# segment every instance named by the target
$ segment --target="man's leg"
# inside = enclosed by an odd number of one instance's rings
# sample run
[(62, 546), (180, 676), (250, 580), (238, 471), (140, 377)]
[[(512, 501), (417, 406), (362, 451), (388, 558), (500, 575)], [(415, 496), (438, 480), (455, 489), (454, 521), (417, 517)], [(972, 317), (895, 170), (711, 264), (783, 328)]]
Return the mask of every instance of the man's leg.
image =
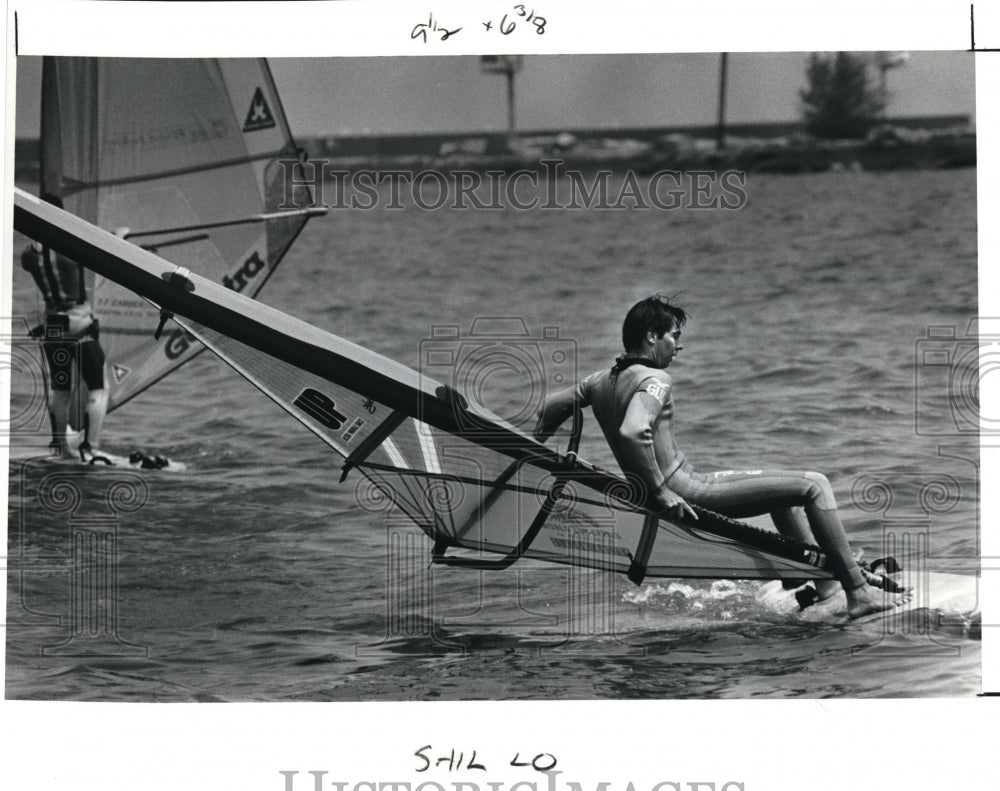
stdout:
[[(738, 518), (765, 513), (773, 513), (779, 508), (799, 504), (804, 506), (814, 541), (826, 554), (830, 569), (847, 595), (848, 613), (854, 617), (894, 606), (895, 602), (867, 584), (850, 546), (838, 512), (832, 488), (824, 475), (811, 472), (784, 471), (728, 472), (711, 475), (691, 473), (682, 468), (669, 481), (670, 487), (690, 502)], [(801, 524), (784, 524), (787, 530), (801, 531)]]
[(71, 393), (68, 391), (52, 389), (49, 395), (49, 411), (52, 436), (50, 447), (55, 454), (68, 457), (74, 456), (67, 443), (67, 432), (71, 399)]
[(92, 448), (99, 447), (103, 426), (104, 418), (107, 410), (108, 398), (106, 389), (89, 391), (86, 412), (86, 427), (85, 440), (89, 442)]
[(808, 544), (816, 544), (816, 540), (810, 528), (809, 523), (804, 511), (801, 507), (783, 507), (774, 508), (770, 513), (773, 522), (779, 533), (784, 536)]
[(70, 457), (74, 456), (67, 444), (67, 432), (71, 402), (72, 367), (76, 353), (76, 342), (51, 341), (43, 343), (43, 348), (48, 365), (51, 387), (48, 396), (48, 404), (52, 437), (50, 447), (55, 454)]
[[(843, 588), (847, 598), (848, 614), (853, 618), (888, 609), (896, 605), (898, 601), (868, 584), (848, 540), (840, 517), (832, 487), (824, 474), (812, 472), (801, 474), (809, 483), (806, 493), (805, 511), (817, 543), (826, 553), (832, 571)], [(821, 596), (827, 591), (820, 590)]]
[(85, 446), (81, 445), (81, 450), (87, 450), (94, 455), (100, 443), (108, 402), (108, 395), (105, 386), (105, 356), (98, 341), (94, 339), (81, 343), (81, 357), (80, 366), (81, 376), (88, 388), (88, 398), (86, 409), (84, 441)]
[(826, 552), (833, 571), (842, 585), (847, 598), (848, 614), (853, 618), (889, 609), (901, 601), (868, 584), (857, 561), (854, 557), (833, 498), (832, 488), (825, 477), (818, 473), (806, 473), (820, 484), (820, 488), (825, 490), (806, 505), (806, 510), (811, 526), (819, 544)]
[[(806, 513), (802, 507), (781, 507), (773, 509), (770, 514), (775, 527), (781, 535), (811, 545), (819, 545), (817, 540), (812, 531)], [(841, 583), (836, 580), (817, 580), (815, 584), (820, 600), (824, 600), (838, 593), (841, 589)]]

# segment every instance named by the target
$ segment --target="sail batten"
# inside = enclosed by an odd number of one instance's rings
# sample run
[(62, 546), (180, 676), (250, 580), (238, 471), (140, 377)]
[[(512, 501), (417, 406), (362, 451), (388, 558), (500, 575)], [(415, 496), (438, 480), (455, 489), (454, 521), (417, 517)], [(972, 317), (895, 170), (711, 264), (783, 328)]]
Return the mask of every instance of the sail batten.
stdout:
[[(212, 222), (190, 225), (130, 232), (124, 236), (129, 239), (142, 238), (152, 236), (185, 233), (196, 230), (206, 230), (241, 225), (259, 223), (279, 219), (284, 220), (296, 217), (310, 217), (324, 214), (326, 210), (309, 207), (304, 209), (293, 209), (285, 211), (275, 212)], [(198, 240), (206, 237), (197, 237)]]
[(282, 148), (272, 151), (261, 152), (253, 156), (237, 157), (209, 164), (176, 168), (168, 170), (144, 172), (118, 178), (96, 179), (92, 181), (84, 182), (68, 177), (63, 178), (63, 192), (65, 197), (84, 190), (127, 186), (139, 183), (174, 179), (181, 176), (204, 174), (231, 167), (240, 167), (260, 162), (268, 162), (280, 157), (293, 158), (297, 155), (293, 149)]

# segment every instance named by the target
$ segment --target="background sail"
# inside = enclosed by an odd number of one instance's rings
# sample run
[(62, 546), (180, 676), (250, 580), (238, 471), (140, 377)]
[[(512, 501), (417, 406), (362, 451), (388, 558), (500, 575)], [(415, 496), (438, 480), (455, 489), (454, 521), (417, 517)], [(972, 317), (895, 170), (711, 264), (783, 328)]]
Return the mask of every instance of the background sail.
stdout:
[[(297, 150), (265, 60), (66, 58), (46, 57), (42, 68), (42, 191), (61, 195), (67, 210), (108, 231), (128, 227), (130, 240), (232, 289), (252, 296), (259, 292), (307, 220), (308, 213), (278, 210), (285, 203), (303, 210), (312, 203), (308, 188), (290, 182)], [(101, 341), (107, 356), (110, 409), (121, 405), (201, 350), (176, 327), (153, 340), (159, 313), (136, 295), (99, 276), (90, 285), (89, 298), (100, 323)]]

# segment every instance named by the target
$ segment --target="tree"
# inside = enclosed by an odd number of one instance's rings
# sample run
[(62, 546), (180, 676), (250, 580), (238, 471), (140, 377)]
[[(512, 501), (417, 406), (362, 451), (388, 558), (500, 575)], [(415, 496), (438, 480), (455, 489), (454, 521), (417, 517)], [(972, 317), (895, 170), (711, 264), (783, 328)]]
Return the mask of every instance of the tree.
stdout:
[(886, 104), (885, 97), (870, 78), (867, 60), (862, 56), (837, 51), (834, 55), (811, 54), (806, 73), (808, 88), (800, 90), (806, 131), (821, 139), (855, 139), (864, 137), (881, 116)]

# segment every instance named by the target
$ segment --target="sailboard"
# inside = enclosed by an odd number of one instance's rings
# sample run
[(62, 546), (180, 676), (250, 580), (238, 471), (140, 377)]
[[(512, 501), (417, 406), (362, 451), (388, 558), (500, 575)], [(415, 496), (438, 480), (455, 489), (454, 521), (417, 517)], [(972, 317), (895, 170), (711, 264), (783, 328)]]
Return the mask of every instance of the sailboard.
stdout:
[[(21, 446), (17, 448), (25, 464), (47, 469), (78, 468), (82, 465), (95, 470), (107, 469), (117, 471), (128, 469), (143, 471), (155, 470), (173, 473), (187, 471), (187, 465), (183, 462), (163, 456), (134, 451), (126, 455), (113, 454), (102, 450), (96, 455), (83, 462), (80, 458), (53, 455), (38, 447), (34, 448)], [(78, 451), (79, 439), (71, 438), (70, 446), (73, 451)]]
[(157, 306), (144, 332), (172, 317), (341, 456), (343, 476), (364, 475), (431, 538), (435, 562), (478, 568), (502, 568), (526, 558), (621, 572), (637, 583), (648, 576), (761, 579), (832, 579), (819, 549), (704, 511), (695, 522), (671, 521), (646, 508), (642, 498), (626, 480), (541, 443), (449, 387), (391, 359), (272, 308), (162, 258), (62, 210), (15, 189), (14, 226)]
[[(47, 57), (43, 59), (40, 191), (60, 196), (67, 211), (99, 227), (125, 234), (131, 241), (180, 266), (189, 267), (209, 279), (252, 296), (262, 289), (312, 213), (310, 190), (293, 172), (300, 157), (267, 63), (264, 59), (178, 59)], [(129, 401), (203, 349), (177, 326), (155, 339), (148, 329), (158, 314), (145, 300), (104, 276), (88, 276), (87, 293), (100, 325), (100, 339), (107, 361), (109, 412)]]
[[(890, 610), (872, 613), (853, 620), (851, 624), (880, 623), (886, 620), (922, 612), (942, 625), (971, 625), (981, 618), (981, 601), (979, 577), (973, 574), (962, 574), (913, 570), (897, 574), (897, 581), (907, 589), (907, 595), (899, 599)], [(804, 606), (796, 596), (796, 591), (787, 589), (776, 581), (761, 586), (754, 597), (765, 609), (778, 614), (792, 616), (803, 622), (826, 623), (843, 623), (848, 621), (846, 596), (840, 590), (829, 598)]]

